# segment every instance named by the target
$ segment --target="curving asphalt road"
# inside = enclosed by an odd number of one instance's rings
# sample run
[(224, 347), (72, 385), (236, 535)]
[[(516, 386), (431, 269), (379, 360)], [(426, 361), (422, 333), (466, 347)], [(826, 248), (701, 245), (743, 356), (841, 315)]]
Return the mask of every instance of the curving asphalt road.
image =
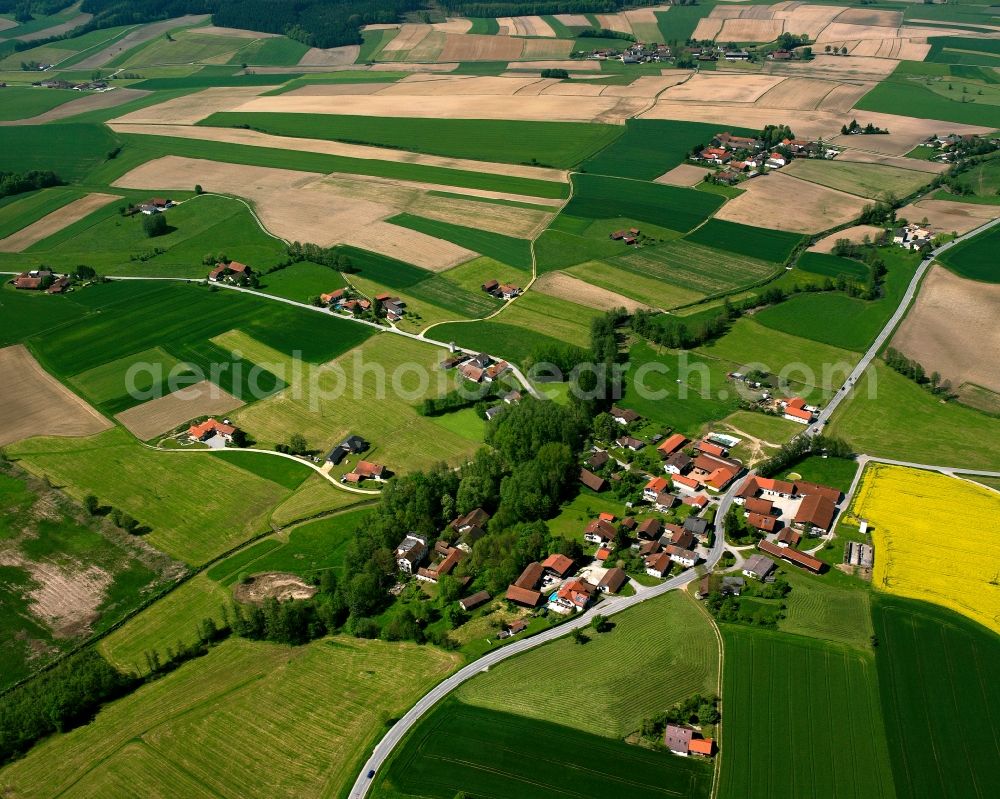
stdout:
[(889, 339), (906, 313), (924, 275), (930, 266), (940, 254), (963, 241), (987, 230), (1000, 223), (999, 217), (974, 229), (939, 247), (930, 255), (921, 262), (905, 292), (895, 312), (838, 391), (818, 416), (817, 420), (807, 429), (807, 435), (814, 436), (821, 432), (841, 402), (845, 399), (884, 345)]
[[(611, 616), (633, 607), (640, 603), (687, 585), (699, 576), (695, 569), (688, 569), (654, 587), (635, 586), (637, 593), (629, 597), (608, 597), (590, 610), (576, 615), (570, 620), (531, 637), (518, 640), (495, 650), (469, 664), (441, 682), (419, 700), (381, 739), (364, 765), (349, 795), (349, 799), (364, 799), (373, 781), (366, 775), (378, 771), (404, 736), (438, 702), (466, 681), (504, 660), (568, 634), (573, 630), (589, 625), (593, 614)], [(719, 529), (705, 563), (710, 570), (719, 561), (725, 549), (725, 535)], [(722, 520), (737, 491), (738, 480), (720, 500), (716, 519)]]

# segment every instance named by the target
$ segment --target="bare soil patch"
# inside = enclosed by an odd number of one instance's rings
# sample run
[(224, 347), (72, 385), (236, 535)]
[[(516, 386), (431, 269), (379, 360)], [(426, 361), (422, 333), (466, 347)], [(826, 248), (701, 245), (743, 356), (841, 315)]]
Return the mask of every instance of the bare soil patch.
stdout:
[(35, 125), (66, 118), (94, 110), (109, 108), (124, 104), (148, 95), (149, 91), (125, 88), (112, 91), (87, 94), (43, 113), (26, 119), (0, 122), (0, 126)]
[(558, 14), (553, 17), (567, 27), (590, 27), (590, 23), (586, 16), (582, 14)]
[(759, 227), (766, 219), (766, 226), (780, 230), (805, 233), (815, 232), (847, 222), (858, 216), (866, 201), (862, 198), (797, 179), (781, 173), (773, 173), (750, 180), (742, 185), (746, 190), (743, 194), (727, 202), (717, 214), (717, 218)]
[[(237, 38), (243, 38), (252, 40), (270, 38), (278, 38), (282, 34), (271, 33), (210, 25), (191, 29), (190, 33), (198, 35), (210, 35)], [(172, 20), (175, 24), (169, 27), (177, 27), (176, 20)]]
[(18, 36), (11, 37), (25, 42), (34, 41), (41, 39), (45, 39), (66, 33), (90, 21), (94, 15), (87, 13), (81, 13), (63, 23), (41, 30), (36, 31)]
[(857, 102), (875, 86), (874, 82), (863, 81), (855, 83), (842, 83), (834, 87), (817, 105), (817, 109), (839, 114), (845, 114), (852, 109)]
[(470, 34), (445, 34), (446, 39), (439, 56), (439, 61), (510, 61), (518, 59), (522, 54), (526, 40), (518, 39), (507, 36), (474, 35)]
[[(691, 37), (698, 41), (702, 41), (715, 40), (720, 32), (725, 19), (717, 17), (711, 16), (703, 18), (699, 21)], [(721, 10), (720, 8), (715, 8), (712, 13)], [(734, 11), (739, 11), (739, 9), (730, 9)]]
[[(82, 437), (95, 434), (111, 427), (111, 423), (87, 403), (43, 370), (26, 348), (20, 345), (0, 349), (0, 405), (0, 447), (37, 435)], [(38, 297), (39, 302), (48, 301), (47, 297)]]
[(471, 19), (463, 18), (447, 18), (444, 23), (436, 23), (432, 25), (434, 30), (445, 33), (460, 34), (467, 33), (471, 28), (473, 23)]
[(941, 173), (948, 169), (950, 165), (939, 162), (890, 155), (862, 150), (847, 149), (837, 156), (836, 161), (878, 164), (893, 166), (914, 171), (930, 173)]
[(944, 200), (925, 199), (906, 206), (898, 211), (898, 216), (918, 223), (926, 217), (933, 231), (965, 233), (996, 217), (996, 206), (982, 205)]
[(691, 187), (696, 185), (704, 179), (707, 169), (703, 167), (696, 166), (689, 164), (681, 164), (657, 178), (655, 182), (676, 186), (687, 187)]
[(821, 31), (817, 38), (817, 42), (821, 45), (834, 40), (855, 40), (874, 39), (897, 38), (899, 34), (899, 27), (875, 26), (841, 22), (839, 20), (832, 22)]
[(146, 441), (171, 430), (186, 421), (204, 415), (211, 416), (222, 415), (242, 406), (243, 402), (209, 381), (205, 380), (184, 389), (144, 403), (117, 414), (115, 418), (139, 439)]
[(573, 46), (572, 40), (565, 40), (541, 38), (537, 39), (523, 39), (523, 51), (520, 58), (527, 59), (568, 58), (571, 54)]
[(251, 576), (244, 582), (237, 583), (234, 587), (234, 596), (237, 601), (246, 604), (262, 605), (265, 600), (273, 598), (281, 602), (291, 600), (302, 600), (311, 598), (315, 595), (318, 589), (294, 574), (273, 572)]
[(838, 239), (847, 239), (853, 243), (861, 244), (866, 235), (873, 240), (883, 231), (881, 227), (870, 225), (858, 225), (829, 235), (819, 240), (808, 249), (812, 252), (831, 253)]
[(633, 33), (632, 27), (628, 19), (625, 14), (617, 13), (615, 14), (597, 14), (596, 17), (601, 28), (631, 34)]
[(688, 79), (689, 73), (677, 70), (676, 74), (661, 76), (640, 76), (630, 83), (625, 85), (608, 85), (602, 92), (602, 96), (627, 96), (653, 99), (668, 89), (682, 83)]
[(778, 38), (785, 29), (785, 21), (776, 19), (726, 19), (723, 24), (716, 38), (729, 42), (771, 42)]
[[(131, 112), (112, 121), (117, 122), (135, 124), (185, 124), (192, 125), (215, 112), (232, 111), (250, 99), (275, 87), (273, 86), (255, 86), (249, 87), (210, 88), (202, 91), (169, 100), (165, 102)], [(282, 81), (276, 81), (276, 85)]]
[(309, 66), (339, 66), (352, 64), (357, 60), (360, 50), (360, 45), (348, 45), (328, 49), (310, 48), (300, 60), (298, 65)]
[(516, 35), (521, 36), (541, 37), (554, 38), (556, 34), (549, 24), (539, 16), (535, 15), (521, 16), (512, 18), (516, 31)]
[(533, 289), (548, 295), (600, 310), (610, 310), (622, 307), (631, 312), (648, 306), (612, 291), (592, 285), (571, 275), (561, 272), (548, 272), (539, 277), (532, 286)]
[(52, 212), (33, 223), (0, 241), (0, 252), (20, 252), (32, 245), (57, 232), (113, 201), (120, 200), (121, 196), (99, 193), (91, 193)]
[(836, 17), (836, 22), (859, 25), (885, 27), (897, 27), (902, 24), (903, 16), (902, 11), (883, 10), (856, 8), (848, 8)]
[(833, 90), (842, 85), (838, 83), (811, 78), (803, 78), (789, 77), (766, 92), (757, 100), (756, 105), (763, 108), (815, 110)]
[(893, 339), (893, 346), (923, 365), (928, 374), (936, 370), (955, 386), (968, 382), (1000, 393), (1000, 371), (996, 368), (1000, 359), (1000, 327), (995, 323), (1000, 314), (1000, 285), (984, 283), (963, 278), (940, 266), (934, 266), (923, 282), (915, 302)]
[(392, 86), (394, 82), (361, 82), (357, 83), (317, 84), (313, 86), (303, 86), (286, 93), (288, 95), (324, 96), (357, 95), (369, 95)]
[(445, 241), (383, 222), (398, 211), (394, 206), (369, 200), (363, 196), (343, 197), (321, 174), (241, 165), (172, 156), (167, 156), (141, 165), (118, 180), (116, 185), (131, 188), (179, 189), (199, 181), (206, 191), (238, 195), (251, 200), (262, 223), (269, 231), (287, 240), (309, 241), (325, 246), (346, 243), (383, 253), (434, 271), (443, 270), (476, 256), (473, 252)]
[(382, 53), (405, 51), (411, 50), (426, 36), (433, 30), (429, 24), (403, 24), (400, 29), (398, 34), (382, 48)]
[[(227, 142), (237, 144), (337, 155), (358, 158), (409, 163), (473, 171), (492, 171), (501, 170), (506, 174), (543, 180), (567, 182), (566, 171), (548, 168), (505, 164), (496, 164), (468, 159), (442, 157), (386, 148), (380, 148), (323, 140), (275, 136), (245, 129), (197, 127), (190, 126), (122, 125), (111, 123), (111, 129), (125, 133), (136, 133)], [(558, 204), (562, 201), (504, 195), (501, 199), (517, 199), (538, 204)], [(470, 189), (455, 189), (464, 193), (477, 193)], [(491, 191), (479, 196), (496, 196)]]
[(669, 89), (663, 93), (662, 99), (670, 101), (688, 101), (694, 103), (702, 103), (709, 99), (712, 103), (753, 103), (770, 90), (784, 81), (784, 77), (756, 74), (712, 73), (697, 73), (684, 82)]
[[(678, 102), (668, 98), (671, 89), (659, 98), (652, 108), (640, 114), (643, 119), (667, 119), (715, 123), (721, 125), (723, 130), (732, 126), (759, 129), (774, 122), (776, 112), (772, 109), (760, 108), (748, 103), (743, 104), (704, 102)], [(781, 115), (782, 122), (789, 125), (798, 136), (829, 139), (843, 124), (842, 116), (823, 111), (799, 111), (785, 111)], [(888, 138), (883, 136), (866, 138)]]
[(841, 13), (842, 8), (836, 7), (795, 3), (771, 5), (773, 18), (785, 20), (785, 30), (793, 33), (809, 35), (810, 39), (815, 40), (821, 31), (835, 18)]

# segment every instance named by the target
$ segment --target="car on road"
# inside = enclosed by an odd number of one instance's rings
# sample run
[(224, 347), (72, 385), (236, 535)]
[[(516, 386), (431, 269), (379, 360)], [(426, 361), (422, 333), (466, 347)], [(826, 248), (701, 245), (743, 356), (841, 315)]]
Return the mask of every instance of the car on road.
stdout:
[(373, 778), (375, 774), (375, 770), (373, 769), (368, 771), (367, 776), (368, 780)]

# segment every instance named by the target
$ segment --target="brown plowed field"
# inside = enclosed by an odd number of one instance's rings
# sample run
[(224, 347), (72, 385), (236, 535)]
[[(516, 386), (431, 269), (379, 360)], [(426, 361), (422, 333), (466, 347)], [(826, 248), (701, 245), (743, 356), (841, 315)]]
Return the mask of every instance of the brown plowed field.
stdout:
[(563, 272), (548, 272), (539, 277), (532, 286), (533, 289), (548, 295), (600, 310), (611, 310), (622, 307), (631, 312), (641, 308), (650, 307), (615, 292), (595, 286)]
[(19, 252), (70, 225), (109, 203), (122, 199), (118, 195), (91, 193), (52, 212), (33, 223), (0, 241), (0, 252)]
[(204, 380), (182, 390), (146, 402), (118, 414), (114, 417), (140, 440), (147, 441), (174, 428), (187, 421), (203, 415), (212, 416), (223, 415), (242, 406), (243, 402), (211, 382)]
[[(96, 434), (111, 427), (111, 423), (87, 403), (43, 370), (27, 349), (20, 344), (0, 349), (0, 405), (0, 446), (35, 436), (61, 436), (82, 437)], [(59, 301), (57, 297), (38, 297), (38, 302)]]

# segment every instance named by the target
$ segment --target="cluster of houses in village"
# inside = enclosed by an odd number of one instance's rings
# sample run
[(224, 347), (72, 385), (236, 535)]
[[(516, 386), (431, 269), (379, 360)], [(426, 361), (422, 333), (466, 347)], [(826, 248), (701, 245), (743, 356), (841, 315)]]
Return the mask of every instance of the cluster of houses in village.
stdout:
[(984, 150), (989, 151), (1000, 147), (1000, 137), (995, 136), (984, 136), (977, 134), (956, 134), (952, 133), (947, 135), (933, 135), (923, 142), (922, 146), (933, 148), (938, 151), (932, 158), (937, 161), (947, 163), (954, 162), (961, 159), (968, 151), (974, 150), (976, 154), (983, 154)]
[(58, 275), (49, 269), (40, 269), (22, 272), (14, 277), (10, 282), (17, 290), (40, 291), (50, 294), (63, 294), (72, 286), (72, 278), (68, 275)]
[(656, 43), (628, 42), (624, 49), (619, 49), (603, 47), (587, 51), (582, 51), (584, 59), (601, 61), (612, 60), (618, 60), (625, 64), (657, 63), (670, 60), (672, 56), (671, 48), (665, 44)]
[[(473, 355), (461, 352), (454, 352), (441, 362), (442, 369), (457, 369), (464, 379), (473, 383), (489, 383), (494, 381), (511, 369), (509, 363), (503, 360), (496, 360), (486, 353), (480, 353)], [(519, 393), (511, 399), (514, 403), (520, 399)]]
[(791, 159), (797, 157), (832, 159), (841, 151), (826, 145), (821, 141), (787, 138), (768, 149), (760, 139), (734, 135), (726, 131), (715, 135), (710, 144), (695, 155), (693, 160), (720, 168), (713, 176), (715, 182), (731, 185), (762, 174), (768, 170), (779, 169), (787, 165)]
[(513, 299), (521, 294), (522, 290), (519, 286), (512, 284), (501, 284), (495, 279), (491, 279), (482, 284), (481, 289), (488, 294), (496, 298), (507, 301)]
[[(70, 82), (63, 79), (51, 79), (42, 81), (34, 82), (31, 85), (45, 88), (62, 89), (80, 91), (85, 91), (104, 92), (111, 91), (116, 87), (110, 86), (106, 81), (101, 80), (82, 82)], [(45, 64), (39, 64), (39, 71), (44, 71), (50, 68), (51, 65)]]
[(335, 311), (356, 316), (372, 309), (372, 302), (362, 296), (355, 297), (350, 289), (342, 288), (331, 292), (319, 294), (319, 301), (321, 305)]

